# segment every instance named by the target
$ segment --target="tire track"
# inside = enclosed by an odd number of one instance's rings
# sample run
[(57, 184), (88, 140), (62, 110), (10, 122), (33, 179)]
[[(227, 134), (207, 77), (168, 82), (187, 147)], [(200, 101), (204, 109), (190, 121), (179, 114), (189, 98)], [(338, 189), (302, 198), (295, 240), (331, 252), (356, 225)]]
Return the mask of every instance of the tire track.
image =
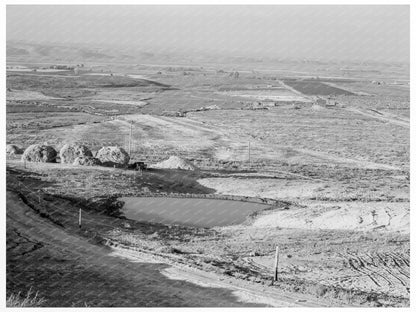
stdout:
[(410, 280), (409, 275), (406, 271), (409, 267), (409, 263), (403, 256), (392, 253), (378, 253), (370, 254), (368, 253), (363, 256), (352, 254), (354, 253), (347, 252), (348, 255), (347, 262), (352, 269), (370, 278), (377, 287), (384, 287), (380, 284), (382, 279), (389, 287), (393, 287), (398, 284), (408, 289)]

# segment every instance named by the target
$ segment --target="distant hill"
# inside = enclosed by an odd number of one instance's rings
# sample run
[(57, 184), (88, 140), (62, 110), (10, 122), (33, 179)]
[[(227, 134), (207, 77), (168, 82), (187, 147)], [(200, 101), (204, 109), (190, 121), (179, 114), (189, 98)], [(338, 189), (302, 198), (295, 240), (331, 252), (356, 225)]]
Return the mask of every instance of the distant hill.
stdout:
[(13, 47), (14, 46), (7, 46), (6, 51), (6, 55), (15, 56), (29, 55), (29, 51), (25, 49)]
[(409, 76), (409, 64), (393, 63), (386, 64), (377, 62), (347, 61), (289, 58), (252, 56), (216, 53), (201, 51), (157, 50), (156, 48), (135, 46), (125, 47), (108, 44), (99, 46), (86, 44), (40, 43), (16, 41), (6, 41), (6, 61), (21, 63), (68, 63), (72, 64), (87, 63), (95, 63), (112, 64), (123, 63), (134, 65), (148, 64), (152, 66), (169, 66), (174, 65), (190, 67), (218, 67), (228, 70), (246, 70), (271, 71), (275, 70), (282, 72), (288, 71), (299, 72), (307, 72), (316, 76), (326, 75), (330, 72), (343, 72), (352, 77), (355, 71), (359, 71), (356, 76), (363, 76), (363, 72), (370, 73), (388, 68), (390, 72), (400, 73), (397, 77), (405, 79)]
[(157, 58), (155, 59), (165, 58), (165, 56), (157, 56), (153, 53), (145, 51), (135, 51), (117, 48), (95, 47), (91, 47), (71, 45), (65, 45), (59, 44), (55, 45), (51, 44), (42, 44), (22, 42), (14, 42), (8, 41), (6, 48), (6, 57), (7, 61), (56, 61), (77, 62), (88, 61), (92, 62), (107, 61), (111, 60), (121, 62), (125, 61), (132, 62), (148, 61)]

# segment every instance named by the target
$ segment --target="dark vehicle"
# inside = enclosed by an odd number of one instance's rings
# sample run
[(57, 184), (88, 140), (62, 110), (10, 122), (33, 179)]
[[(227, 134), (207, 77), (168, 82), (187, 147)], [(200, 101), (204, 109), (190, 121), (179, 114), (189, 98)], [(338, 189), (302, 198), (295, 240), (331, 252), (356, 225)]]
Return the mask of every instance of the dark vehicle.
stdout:
[(135, 171), (143, 170), (147, 169), (147, 165), (143, 162), (135, 162), (131, 164), (129, 164), (128, 168), (130, 169), (137, 170)]

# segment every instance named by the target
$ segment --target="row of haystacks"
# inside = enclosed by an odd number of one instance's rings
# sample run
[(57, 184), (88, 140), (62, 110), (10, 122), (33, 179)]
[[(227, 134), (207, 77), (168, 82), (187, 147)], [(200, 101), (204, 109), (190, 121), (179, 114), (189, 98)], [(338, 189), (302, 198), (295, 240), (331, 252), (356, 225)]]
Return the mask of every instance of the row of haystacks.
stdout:
[[(103, 147), (98, 151), (94, 157), (92, 153), (87, 146), (76, 144), (66, 144), (59, 150), (59, 155), (61, 163), (68, 164), (90, 166), (99, 166), (99, 165), (115, 167), (124, 167), (128, 165), (130, 158), (127, 152), (123, 148), (114, 146)], [(58, 155), (58, 152), (51, 146), (43, 144), (32, 144), (23, 152), (22, 161), (34, 162), (55, 163)], [(19, 154), (11, 147), (7, 146), (5, 151), (9, 154)]]
[[(78, 144), (66, 144), (59, 150), (59, 156), (61, 164), (67, 164), (87, 166), (105, 166), (110, 167), (125, 168), (129, 165), (130, 157), (128, 153), (123, 148), (114, 146), (109, 146), (103, 147), (94, 155), (87, 146)], [(6, 151), (8, 155), (13, 155), (22, 154), (22, 161), (32, 162), (55, 163), (57, 162), (58, 153), (52, 146), (44, 144), (35, 144), (31, 145), (24, 151), (17, 146), (11, 144), (6, 146)], [(172, 156), (168, 159), (153, 165), (151, 168), (166, 169), (197, 170), (198, 168), (188, 161), (176, 156)]]

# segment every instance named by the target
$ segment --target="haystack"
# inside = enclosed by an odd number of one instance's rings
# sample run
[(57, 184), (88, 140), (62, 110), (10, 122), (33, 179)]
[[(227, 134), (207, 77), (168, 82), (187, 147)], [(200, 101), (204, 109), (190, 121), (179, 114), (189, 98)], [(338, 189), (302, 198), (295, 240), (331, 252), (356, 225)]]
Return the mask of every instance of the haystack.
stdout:
[(78, 156), (80, 157), (76, 157), (73, 163), (73, 165), (92, 166), (99, 166), (101, 165), (101, 161), (99, 159), (89, 156)]
[(96, 156), (102, 163), (105, 166), (110, 166), (123, 167), (128, 165), (130, 158), (130, 157), (126, 151), (123, 148), (112, 146), (108, 147), (104, 147), (99, 150)]
[(314, 103), (311, 107), (312, 110), (322, 110), (325, 108), (323, 107), (318, 104)]
[(23, 150), (19, 147), (15, 145), (11, 144), (7, 144), (9, 145), (6, 145), (6, 151), (7, 155), (13, 155), (22, 154), (23, 152)]
[(30, 145), (24, 152), (22, 156), (22, 161), (39, 162), (56, 162), (57, 153), (53, 147), (52, 146), (37, 144), (33, 144), (35, 145)]
[(170, 158), (164, 161), (158, 163), (151, 166), (152, 168), (169, 169), (175, 169), (190, 170), (194, 170), (199, 169), (190, 162), (177, 156), (171, 156)]
[(87, 147), (83, 145), (71, 144), (66, 144), (61, 148), (60, 153), (61, 164), (62, 163), (68, 163), (72, 164), (77, 157), (91, 157), (93, 156), (91, 152)]

